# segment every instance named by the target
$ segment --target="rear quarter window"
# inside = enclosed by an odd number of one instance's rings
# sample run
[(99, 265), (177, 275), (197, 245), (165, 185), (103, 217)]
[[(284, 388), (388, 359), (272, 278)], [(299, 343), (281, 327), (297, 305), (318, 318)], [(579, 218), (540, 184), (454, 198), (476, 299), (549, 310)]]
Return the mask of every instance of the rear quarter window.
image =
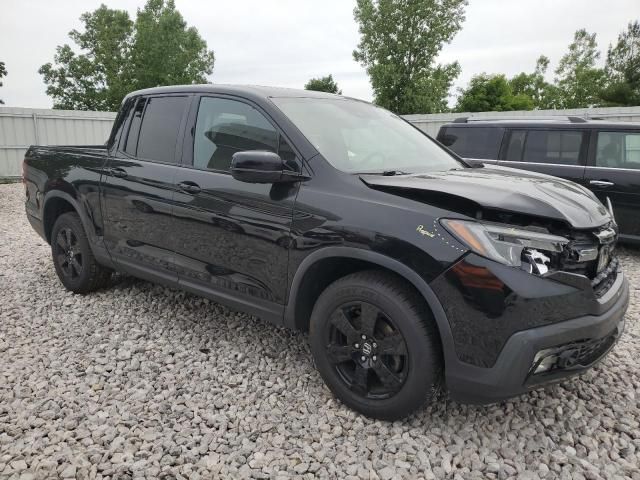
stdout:
[(580, 165), (580, 154), (585, 132), (573, 130), (572, 131), (552, 130), (530, 130), (527, 134), (524, 146), (522, 161), (527, 162), (568, 165)]
[(444, 145), (462, 157), (468, 158), (487, 159), (497, 159), (504, 132), (504, 129), (499, 127), (484, 127), (463, 126), (459, 127), (446, 127), (441, 130), (438, 136), (438, 140)]

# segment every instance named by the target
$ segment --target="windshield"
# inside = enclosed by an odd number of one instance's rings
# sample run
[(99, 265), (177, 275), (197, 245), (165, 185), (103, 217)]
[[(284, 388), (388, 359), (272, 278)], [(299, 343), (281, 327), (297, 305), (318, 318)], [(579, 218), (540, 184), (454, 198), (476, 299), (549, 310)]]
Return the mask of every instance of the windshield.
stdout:
[(281, 109), (325, 158), (336, 168), (345, 172), (374, 173), (390, 172), (403, 173), (416, 173), (447, 170), (463, 166), (458, 161), (428, 137), (394, 114), (382, 108), (364, 102), (342, 98), (299, 98), (284, 97), (271, 99)]

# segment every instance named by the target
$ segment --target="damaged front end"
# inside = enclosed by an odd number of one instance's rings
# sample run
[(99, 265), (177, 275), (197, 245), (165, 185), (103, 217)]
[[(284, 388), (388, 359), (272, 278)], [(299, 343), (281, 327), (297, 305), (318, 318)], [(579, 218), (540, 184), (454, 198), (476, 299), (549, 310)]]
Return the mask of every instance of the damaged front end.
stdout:
[(453, 235), (477, 254), (508, 266), (515, 267), (534, 275), (549, 277), (584, 288), (591, 287), (598, 298), (614, 283), (619, 264), (615, 256), (615, 248), (617, 237), (617, 228), (613, 222), (601, 227), (588, 230), (578, 230), (565, 227), (552, 222), (547, 227), (532, 222), (528, 225), (516, 226), (490, 221), (475, 221), (455, 219), (442, 219), (441, 224)]
[[(485, 211), (475, 213), (476, 220), (464, 219), (440, 219), (442, 226), (471, 250), (430, 285), (442, 303), (450, 324), (457, 357), (465, 363), (489, 369), (497, 362), (506, 343), (516, 332), (533, 331), (540, 327), (563, 323), (576, 318), (598, 318), (611, 310), (625, 292), (625, 280), (615, 256), (617, 228), (614, 222), (589, 229), (576, 229), (563, 222), (507, 212)], [(610, 335), (618, 336), (619, 325), (610, 324), (605, 331), (577, 338), (569, 338), (567, 343), (578, 341), (588, 345)], [(533, 367), (531, 381), (547, 367), (557, 372), (557, 365), (546, 359), (540, 368)], [(560, 343), (551, 342), (540, 344), (540, 349), (561, 347)], [(584, 367), (582, 353), (577, 364)], [(527, 373), (533, 364), (533, 357), (537, 350), (527, 366)]]

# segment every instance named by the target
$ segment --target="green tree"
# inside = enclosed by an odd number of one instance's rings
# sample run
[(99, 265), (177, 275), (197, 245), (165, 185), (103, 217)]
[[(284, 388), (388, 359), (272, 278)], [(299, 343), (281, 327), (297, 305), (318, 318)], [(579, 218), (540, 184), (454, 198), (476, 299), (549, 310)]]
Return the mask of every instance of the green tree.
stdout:
[[(0, 79), (6, 76), (7, 75), (7, 71), (4, 62), (0, 62)], [(4, 102), (1, 98), (0, 100), (0, 104), (4, 104)], [(0, 87), (4, 86), (3, 85), (3, 84), (0, 80)]]
[(621, 33), (615, 46), (609, 45), (605, 69), (607, 76), (607, 84), (602, 94), (603, 99), (610, 104), (622, 106), (635, 106), (640, 105), (640, 22), (636, 21), (629, 23), (626, 31)]
[(483, 73), (473, 77), (466, 89), (460, 89), (460, 95), (456, 107), (456, 111), (461, 112), (509, 111), (518, 110), (529, 110), (533, 109), (534, 104), (532, 99), (528, 95), (522, 94), (515, 95), (507, 78), (502, 74), (498, 74), (490, 75)]
[(549, 59), (545, 56), (541, 56), (537, 59), (535, 69), (533, 73), (527, 73), (523, 72), (515, 76), (508, 81), (514, 95), (518, 96), (522, 95), (528, 97), (532, 100), (534, 109), (552, 109), (558, 107), (558, 94), (557, 89), (552, 83), (545, 81), (545, 75), (549, 65)]
[(214, 53), (207, 49), (207, 45), (194, 27), (188, 27), (182, 16), (175, 8), (174, 0), (148, 0), (144, 9), (138, 13), (135, 25), (135, 35), (131, 53), (131, 82), (134, 89), (145, 88), (152, 86), (199, 83), (207, 83), (206, 75), (213, 73)]
[(67, 44), (57, 47), (54, 62), (43, 65), (39, 70), (47, 87), (46, 93), (54, 99), (54, 108), (89, 110), (116, 110), (127, 93), (133, 90), (155, 86), (188, 83), (203, 83), (213, 70), (214, 56), (194, 28), (188, 28), (181, 15), (175, 8), (173, 0), (149, 0), (142, 10), (138, 9), (136, 21), (132, 21), (126, 11), (109, 9), (103, 4), (97, 10), (81, 15), (84, 31), (73, 30), (68, 34), (78, 47), (81, 53), (77, 53)]
[(101, 5), (96, 11), (83, 14), (80, 18), (84, 26), (84, 31), (72, 30), (68, 35), (84, 53), (78, 54), (67, 44), (57, 47), (54, 57), (55, 67), (51, 62), (44, 65), (38, 70), (47, 85), (46, 93), (54, 99), (54, 108), (86, 110), (115, 110), (127, 92), (126, 71), (133, 34), (133, 24), (126, 11), (114, 10)]
[(467, 0), (357, 0), (354, 16), (359, 25), (360, 42), (353, 54), (354, 59), (365, 67), (370, 78), (376, 103), (399, 114), (443, 112), (448, 110), (447, 101), (450, 88), (461, 71), (458, 62), (442, 65), (434, 63), (445, 42), (449, 43), (462, 26)]
[(560, 108), (578, 108), (602, 105), (600, 94), (604, 86), (606, 78), (604, 69), (596, 67), (596, 62), (600, 57), (600, 53), (597, 49), (596, 34), (589, 34), (584, 28), (575, 32), (573, 41), (569, 46), (569, 51), (561, 59), (556, 71), (556, 84), (558, 88), (558, 103)]
[(312, 78), (306, 83), (304, 87), (306, 90), (317, 91), (332, 93), (337, 94), (341, 94), (342, 92), (338, 87), (337, 82), (335, 82), (331, 74), (330, 75), (318, 78)]

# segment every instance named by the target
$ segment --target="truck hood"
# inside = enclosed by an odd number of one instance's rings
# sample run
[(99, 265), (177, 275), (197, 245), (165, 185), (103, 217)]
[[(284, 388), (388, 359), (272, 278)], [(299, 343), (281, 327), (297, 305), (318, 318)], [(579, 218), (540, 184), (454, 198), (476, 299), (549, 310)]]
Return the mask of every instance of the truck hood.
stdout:
[(407, 191), (417, 191), (435, 194), (440, 193), (472, 201), (485, 208), (525, 214), (565, 221), (574, 228), (583, 229), (598, 227), (611, 221), (611, 215), (598, 199), (587, 189), (573, 182), (555, 177), (534, 172), (495, 166), (481, 168), (464, 168), (440, 172), (392, 176), (373, 175), (365, 174), (359, 176), (369, 187), (391, 193), (403, 191), (403, 196), (408, 196)]

